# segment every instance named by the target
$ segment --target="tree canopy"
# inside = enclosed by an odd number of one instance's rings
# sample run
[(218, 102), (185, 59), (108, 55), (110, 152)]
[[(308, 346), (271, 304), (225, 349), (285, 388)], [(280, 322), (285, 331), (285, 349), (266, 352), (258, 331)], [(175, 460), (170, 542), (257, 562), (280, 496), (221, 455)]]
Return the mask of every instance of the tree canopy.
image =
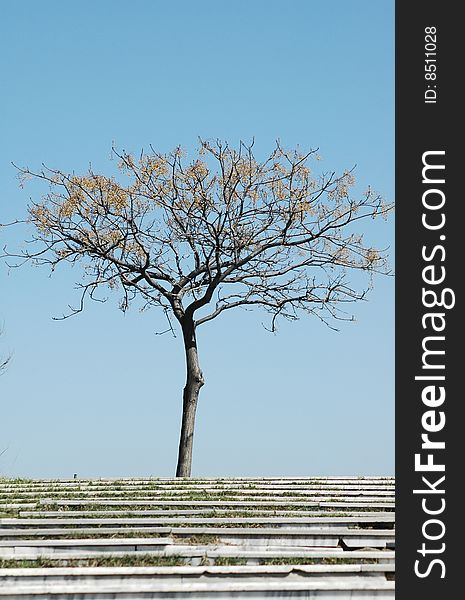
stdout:
[(179, 147), (169, 154), (144, 153), (136, 160), (131, 154), (114, 149), (120, 171), (128, 180), (97, 174), (91, 170), (82, 176), (45, 168), (36, 173), (26, 169), (19, 170), (23, 180), (32, 176), (46, 180), (50, 185), (49, 193), (29, 208), (29, 219), (35, 226), (34, 242), (40, 242), (40, 248), (26, 251), (25, 256), (55, 268), (61, 262), (81, 262), (84, 269), (81, 304), (73, 310), (82, 310), (86, 296), (97, 299), (96, 290), (103, 286), (122, 291), (120, 306), (125, 311), (135, 296), (140, 296), (146, 305), (159, 306), (179, 320), (185, 314), (192, 317), (200, 309), (207, 307), (195, 320), (196, 327), (235, 307), (261, 306), (271, 314), (271, 329), (275, 329), (277, 317), (296, 319), (300, 310), (315, 315), (330, 325), (336, 320), (350, 318), (345, 309), (346, 304), (364, 298), (366, 291), (349, 283), (348, 271), (386, 272), (385, 253), (364, 244), (363, 237), (352, 225), (368, 217), (386, 216), (391, 207), (369, 188), (357, 199), (350, 197), (355, 177), (349, 170), (337, 176), (334, 172), (314, 176), (309, 162), (317, 157), (315, 150), (305, 153), (284, 150), (278, 142), (267, 160), (258, 163), (253, 153), (253, 145), (241, 144), (237, 150), (225, 143), (201, 141), (197, 158), (187, 163)]

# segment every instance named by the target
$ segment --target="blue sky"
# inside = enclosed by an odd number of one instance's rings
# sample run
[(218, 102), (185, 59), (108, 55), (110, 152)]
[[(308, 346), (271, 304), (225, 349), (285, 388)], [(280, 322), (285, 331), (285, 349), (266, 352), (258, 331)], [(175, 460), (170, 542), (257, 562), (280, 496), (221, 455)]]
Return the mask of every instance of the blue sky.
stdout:
[[(237, 1), (229, 4), (210, 1), (166, 3), (154, 0), (49, 2), (24, 1), (4, 7), (0, 29), (3, 90), (0, 102), (0, 170), (1, 182), (0, 223), (24, 216), (28, 200), (41, 192), (33, 183), (20, 190), (11, 162), (36, 169), (41, 164), (81, 172), (92, 162), (93, 170), (109, 173), (115, 168), (109, 159), (111, 144), (137, 153), (150, 145), (165, 152), (180, 144), (192, 151), (198, 137), (227, 139), (231, 144), (254, 137), (257, 155), (264, 157), (278, 137), (285, 146), (319, 147), (324, 171), (354, 167), (361, 190), (370, 185), (392, 202), (394, 194), (394, 1), (386, 0)], [(0, 475), (47, 477), (89, 476), (174, 475), (185, 369), (180, 339), (154, 335), (165, 326), (158, 311), (120, 313), (111, 298), (107, 304), (89, 304), (85, 313), (62, 322), (52, 321), (78, 298), (72, 284), (80, 278), (78, 270), (62, 269), (53, 274), (28, 266), (12, 271), (0, 263), (0, 322), (5, 330), (0, 340), (0, 353), (14, 352), (9, 369), (0, 379), (0, 453)], [(231, 475), (393, 474), (394, 462), (394, 278), (377, 277), (368, 301), (353, 307), (357, 321), (335, 333), (308, 316), (295, 323), (283, 323), (275, 336), (264, 330), (262, 312), (231, 312), (199, 329), (199, 348), (206, 384), (201, 393), (194, 446), (194, 476)], [(393, 221), (367, 224), (366, 239), (380, 247), (389, 246), (393, 264)], [(13, 250), (23, 246), (27, 229), (0, 229), (0, 242)]]

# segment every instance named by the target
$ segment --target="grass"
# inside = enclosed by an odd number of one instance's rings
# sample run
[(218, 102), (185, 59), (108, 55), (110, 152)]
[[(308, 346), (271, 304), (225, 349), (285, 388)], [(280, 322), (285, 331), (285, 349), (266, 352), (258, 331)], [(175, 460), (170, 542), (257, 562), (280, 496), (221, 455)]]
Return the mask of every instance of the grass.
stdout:
[[(103, 539), (107, 540), (133, 538), (142, 538), (146, 539), (153, 538), (162, 538), (171, 537), (175, 543), (182, 544), (197, 545), (220, 544), (220, 538), (215, 534), (194, 534), (178, 535), (180, 534), (170, 535), (167, 533), (152, 532), (132, 531), (128, 532), (120, 531), (119, 532), (103, 534), (95, 533), (88, 534), (75, 532), (68, 534), (53, 535), (53, 540), (65, 540), (94, 539)], [(31, 539), (39, 541), (52, 539), (51, 536), (40, 535), (42, 536), (35, 536)], [(28, 540), (27, 536), (19, 538), (22, 540)]]
[(5, 478), (0, 476), (0, 484), (29, 484), (34, 482), (35, 481), (31, 479), (21, 478), (13, 478), (15, 479)]
[(18, 518), (19, 516), (19, 509), (4, 509), (0, 510), (0, 518)]
[[(248, 501), (256, 501), (263, 497), (267, 496), (267, 494), (246, 494), (236, 491), (223, 490), (219, 491), (213, 490), (209, 492), (205, 491), (192, 492), (192, 491), (181, 494), (175, 496), (167, 494), (154, 494), (149, 491), (134, 490), (134, 491), (114, 491), (98, 491), (96, 495), (84, 495), (90, 499), (96, 498), (122, 500), (127, 499), (132, 500), (135, 495), (137, 500), (176, 501), (217, 501), (225, 499), (230, 499)], [(71, 492), (41, 490), (33, 494), (17, 492), (0, 493), (0, 501), (16, 500), (23, 500), (29, 502), (33, 502), (42, 498), (52, 498), (62, 500), (81, 500), (83, 495), (82, 490), (75, 490)], [(329, 497), (321, 493), (316, 493), (311, 495), (297, 492), (279, 492), (276, 498), (295, 498), (302, 502), (309, 498), (318, 498), (319, 501), (339, 501), (341, 498), (333, 497)]]
[[(150, 531), (149, 527), (160, 527), (174, 529), (178, 529), (184, 527), (200, 528), (205, 527), (221, 527), (221, 529), (241, 528), (250, 529), (283, 529), (279, 523), (216, 523), (214, 522), (210, 525), (208, 521), (204, 523), (191, 523), (188, 521), (179, 521), (174, 522), (166, 521), (147, 526), (136, 523), (120, 524), (116, 523), (114, 527), (105, 523), (99, 523), (77, 527), (78, 529), (103, 529), (107, 527), (114, 529), (136, 529), (141, 532)], [(27, 523), (21, 523), (21, 536), (15, 536), (11, 539), (24, 539), (22, 536), (27, 537), (29, 533), (35, 529), (35, 526), (27, 529)], [(52, 529), (56, 528), (64, 529), (75, 529), (76, 527), (72, 522), (65, 525), (60, 525), (49, 528)], [(8, 528), (2, 532), (3, 534), (0, 539), (6, 539), (8, 536)], [(49, 537), (55, 538), (57, 536), (50, 532)], [(40, 538), (33, 535), (35, 540)], [(65, 534), (56, 534), (60, 536)]]
[[(53, 513), (59, 512), (59, 515), (53, 514), (53, 515), (41, 513), (34, 514), (34, 511), (20, 511), (16, 509), (9, 514), (4, 516), (12, 517), (45, 519), (52, 518), (67, 518), (71, 517), (91, 519), (110, 518), (118, 519), (123, 518), (157, 518), (161, 520), (179, 516), (185, 517), (187, 519), (192, 517), (205, 519), (214, 518), (268, 518), (272, 517), (289, 518), (299, 518), (302, 511), (293, 512), (269, 511), (256, 511), (252, 509), (244, 510), (207, 511), (190, 515), (184, 515), (172, 510), (173, 515), (157, 515), (158, 510), (152, 511), (130, 511), (124, 510), (112, 512), (94, 510), (88, 511), (82, 511), (66, 510), (53, 511)], [(332, 511), (329, 517), (352, 517), (350, 513)], [(309, 516), (318, 518), (323, 517), (328, 517), (328, 512), (318, 512)], [(175, 527), (175, 522), (171, 524)]]
[(200, 545), (219, 544), (221, 541), (217, 535), (213, 534), (200, 534), (196, 535), (191, 535), (185, 536), (175, 535), (171, 536), (174, 542), (179, 544)]
[[(51, 559), (39, 558), (35, 560), (13, 559), (0, 559), (0, 569), (19, 568), (39, 568), (74, 567), (130, 567), (145, 566), (149, 567), (172, 566), (182, 566), (190, 563), (190, 559), (176, 556), (166, 557), (140, 553), (133, 555), (127, 555), (123, 557), (102, 556), (83, 559), (63, 559), (57, 558)], [(263, 559), (259, 561), (259, 565), (307, 565), (320, 564), (325, 565), (348, 564), (374, 564), (378, 562), (376, 558), (356, 559), (344, 555), (335, 558), (326, 557), (310, 558), (302, 557)], [(219, 557), (215, 559), (203, 559), (200, 564), (205, 565), (214, 564), (218, 566), (243, 566), (247, 564), (247, 560), (242, 558), (228, 557)]]
[(314, 564), (324, 564), (328, 565), (345, 564), (376, 564), (378, 561), (374, 558), (351, 558), (344, 555), (340, 557), (332, 557), (310, 558), (302, 557), (284, 558), (277, 558), (267, 559), (260, 561), (260, 564), (265, 565), (291, 565)]
[(83, 559), (51, 559), (39, 558), (35, 560), (9, 559), (0, 559), (0, 568), (48, 568), (68, 566), (71, 567), (117, 567), (146, 566), (180, 566), (186, 564), (186, 560), (181, 557), (174, 556), (168, 557), (156, 556), (140, 553), (136, 555), (129, 555), (122, 557), (99, 557)]
[[(190, 486), (177, 487), (173, 486), (148, 485), (138, 486), (119, 486), (107, 485), (98, 487), (87, 485), (74, 486), (46, 486), (37, 488), (31, 487), (16, 489), (12, 486), (8, 489), (3, 489), (0, 485), (0, 496), (12, 497), (13, 493), (17, 497), (25, 495), (29, 498), (31, 494), (44, 495), (55, 495), (70, 496), (82, 493), (91, 492), (96, 495), (132, 494), (149, 495), (155, 492), (163, 494), (170, 494), (174, 491), (187, 496), (206, 495), (257, 496), (263, 496), (267, 494), (273, 494), (283, 496), (296, 496), (300, 497), (317, 496), (328, 496), (338, 491), (340, 496), (344, 496), (344, 490), (337, 488), (333, 488), (313, 490), (291, 489), (287, 487), (283, 488), (260, 488), (255, 485), (249, 485), (229, 487), (214, 485), (206, 487), (201, 486), (197, 489)], [(351, 492), (363, 491), (355, 489)], [(359, 493), (360, 498), (364, 495)]]
[(247, 565), (247, 560), (245, 559), (230, 557), (217, 557), (215, 560), (215, 566), (243, 566)]
[[(128, 506), (133, 511), (137, 505), (123, 505), (87, 504), (84, 500), (82, 504), (68, 505), (59, 505), (59, 510), (64, 512), (69, 511), (102, 511), (106, 509), (114, 511), (124, 511), (128, 512)], [(318, 507), (309, 507), (306, 503), (288, 504), (277, 506), (264, 502), (260, 507), (260, 512), (272, 514), (278, 510), (280, 512), (293, 512), (313, 510), (318, 512)], [(174, 515), (177, 509), (186, 510), (198, 509), (200, 506), (192, 505), (185, 505), (179, 506), (167, 504), (168, 505), (156, 505), (150, 506), (150, 511), (163, 510), (172, 510)], [(379, 507), (353, 507), (347, 506), (343, 512), (350, 515), (350, 512), (375, 512)], [(57, 511), (57, 504), (53, 503), (51, 504), (43, 504), (37, 505), (37, 509), (43, 511)], [(329, 513), (333, 516), (340, 511), (337, 507), (324, 507), (324, 511), (320, 508), (319, 512)], [(233, 512), (240, 512), (237, 506), (230, 505), (226, 502), (221, 508)], [(395, 509), (383, 508), (381, 512), (392, 511)], [(138, 506), (144, 507), (143, 504)]]
[[(66, 500), (82, 499), (83, 496), (90, 499), (94, 498), (117, 499), (121, 500), (134, 498), (144, 500), (206, 500), (241, 499), (245, 501), (256, 500), (267, 497), (271, 495), (277, 498), (296, 498), (296, 502), (315, 498), (319, 501), (333, 502), (338, 501), (346, 501), (344, 495), (336, 496), (330, 496), (322, 492), (307, 493), (298, 491), (280, 491), (276, 493), (266, 491), (257, 495), (252, 490), (248, 493), (244, 493), (234, 490), (191, 491), (172, 495), (164, 491), (155, 495), (152, 490), (99, 490), (91, 494), (87, 494), (86, 490), (76, 489), (74, 490), (42, 490), (35, 492), (16, 491), (0, 492), (0, 501), (19, 500), (32, 501), (44, 498), (50, 498)], [(369, 502), (384, 502), (392, 500), (394, 496), (380, 496)], [(365, 495), (350, 495), (351, 501), (357, 502), (364, 501)]]
[[(169, 524), (157, 526), (158, 527), (169, 527), (172, 532), (160, 532), (147, 530), (148, 528), (143, 526), (139, 527), (130, 526), (132, 525), (116, 527), (114, 532), (110, 532), (96, 533), (98, 532), (87, 533), (85, 530), (81, 532), (74, 529), (68, 533), (49, 533), (46, 535), (31, 535), (26, 533), (20, 536), (15, 535), (9, 536), (4, 534), (1, 539), (10, 541), (19, 540), (72, 539), (84, 539), (99, 538), (103, 539), (141, 537), (166, 537), (174, 534), (174, 539), (185, 540), (190, 534), (178, 534), (173, 530), (185, 527), (201, 529), (206, 524), (188, 523), (169, 523)], [(250, 529), (262, 529), (263, 525), (252, 523), (253, 524), (241, 523), (228, 523), (224, 524), (214, 524), (214, 528), (218, 527), (226, 531), (231, 528)], [(97, 524), (91, 529), (99, 529), (107, 527), (107, 525)], [(280, 529), (279, 525), (266, 525), (266, 528)], [(193, 534), (189, 537), (194, 537), (199, 538), (199, 535)], [(214, 534), (200, 534), (207, 536)], [(198, 543), (208, 543), (208, 541)]]
[(6, 540), (13, 542), (16, 540), (26, 541), (27, 540), (31, 541), (54, 540), (61, 540), (94, 539), (103, 539), (107, 540), (122, 538), (158, 538), (162, 537), (164, 538), (169, 535), (157, 532), (146, 532), (142, 535), (141, 531), (118, 532), (104, 534), (98, 533), (80, 533), (76, 532), (53, 535), (41, 535), (28, 537), (27, 535), (19, 537), (13, 537), (8, 540), (7, 536), (2, 537), (2, 540)]

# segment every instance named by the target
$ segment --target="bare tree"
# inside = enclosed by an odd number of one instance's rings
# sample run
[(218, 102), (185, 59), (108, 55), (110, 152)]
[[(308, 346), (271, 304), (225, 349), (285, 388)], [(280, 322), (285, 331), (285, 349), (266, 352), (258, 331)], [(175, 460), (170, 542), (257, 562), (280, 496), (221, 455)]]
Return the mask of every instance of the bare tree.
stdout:
[(370, 283), (365, 281), (365, 290), (347, 280), (350, 271), (387, 272), (385, 252), (366, 246), (355, 226), (358, 221), (387, 214), (391, 207), (383, 203), (381, 197), (369, 189), (357, 199), (350, 197), (355, 178), (351, 171), (313, 176), (309, 163), (317, 157), (315, 149), (303, 154), (297, 150), (287, 151), (278, 142), (269, 157), (261, 163), (254, 157), (253, 144), (233, 148), (225, 143), (200, 141), (199, 155), (188, 163), (181, 148), (165, 155), (154, 151), (136, 158), (125, 152), (114, 151), (121, 174), (117, 176), (98, 175), (91, 170), (82, 176), (44, 167), (38, 172), (20, 168), (20, 178), (40, 178), (49, 183), (49, 190), (43, 198), (29, 206), (29, 220), (36, 227), (32, 244), (22, 257), (53, 269), (62, 262), (82, 263), (84, 277), (80, 305), (64, 317), (82, 311), (87, 297), (98, 300), (97, 291), (102, 285), (121, 291), (120, 309), (125, 310), (137, 296), (145, 305), (163, 308), (167, 319), (168, 330), (174, 332), (177, 323), (182, 333), (187, 375), (183, 395), (183, 411), (176, 476), (190, 477), (195, 416), (199, 393), (204, 381), (198, 355), (197, 332), (199, 327), (232, 308), (258, 306), (270, 314), (270, 329), (274, 332), (278, 318), (296, 320), (302, 312), (314, 315), (333, 328), (337, 320), (353, 318), (344, 311), (345, 305), (364, 298)]

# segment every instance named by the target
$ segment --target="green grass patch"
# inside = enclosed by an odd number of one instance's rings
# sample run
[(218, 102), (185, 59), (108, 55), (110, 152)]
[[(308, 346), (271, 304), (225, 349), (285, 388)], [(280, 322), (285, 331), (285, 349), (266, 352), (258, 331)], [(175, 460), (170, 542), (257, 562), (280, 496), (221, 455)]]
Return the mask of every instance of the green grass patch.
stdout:
[(1, 509), (0, 512), (0, 518), (18, 518), (19, 516), (19, 509)]
[[(118, 531), (113, 533), (87, 533), (73, 532), (54, 535), (27, 536), (15, 537), (10, 539), (9, 541), (19, 540), (23, 541), (28, 540), (35, 541), (52, 540), (74, 539), (72, 540), (81, 539), (109, 539), (107, 540), (122, 538), (155, 538), (166, 537), (169, 535), (165, 533), (153, 532), (131, 531), (126, 532), (122, 531)], [(7, 539), (7, 535), (1, 538), (3, 539)]]
[(217, 535), (213, 534), (201, 534), (195, 535), (187, 535), (186, 536), (176, 535), (171, 536), (174, 542), (180, 544), (199, 545), (220, 544), (220, 539)]
[(21, 478), (12, 478), (14, 479), (9, 478), (5, 478), (0, 476), (0, 484), (4, 485), (25, 484), (30, 484), (34, 482), (35, 481), (31, 479)]
[[(153, 567), (165, 567), (182, 566), (190, 563), (192, 559), (176, 556), (166, 557), (140, 553), (120, 557), (104, 556), (82, 559), (39, 558), (35, 560), (13, 559), (0, 559), (0, 569), (19, 568), (46, 568), (69, 567), (136, 567), (140, 566)], [(375, 564), (379, 561), (375, 558), (355, 559), (344, 555), (336, 558), (325, 557), (311, 558), (303, 557), (283, 558), (263, 559), (259, 561), (260, 565), (315, 565), (319, 564), (326, 565), (349, 564)], [(242, 566), (247, 565), (247, 560), (243, 558), (227, 557), (219, 557), (215, 559), (203, 559), (200, 564), (208, 565), (213, 563), (217, 566)]]
[(309, 558), (305, 557), (279, 558), (266, 559), (260, 560), (260, 565), (289, 565), (322, 564), (328, 565), (347, 564), (375, 564), (378, 562), (376, 558), (351, 558), (344, 555), (340, 557), (325, 557)]
[(247, 561), (246, 559), (230, 557), (217, 557), (215, 560), (215, 566), (243, 566), (247, 565)]
[[(272, 492), (260, 494), (254, 494), (252, 489), (249, 494), (240, 491), (224, 489), (200, 490), (193, 491), (187, 490), (174, 496), (163, 491), (159, 494), (153, 494), (154, 490), (107, 489), (103, 490), (97, 490), (95, 494), (85, 495), (91, 500), (93, 497), (120, 500), (136, 498), (136, 499), (169, 501), (174, 500), (211, 500), (234, 499), (243, 499), (244, 501), (257, 500), (268, 495), (284, 498), (295, 498), (299, 501), (304, 501), (308, 498), (316, 498), (320, 501), (332, 502), (341, 501), (340, 497), (327, 495), (320, 491), (310, 494), (300, 491), (281, 491), (277, 494)], [(64, 490), (60, 489), (51, 489), (47, 490), (39, 490), (33, 494), (27, 493), (23, 490), (17, 492), (13, 490), (5, 492), (0, 491), (0, 500), (6, 501), (12, 499), (33, 502), (42, 498), (50, 498), (66, 500), (82, 499), (85, 489)], [(371, 500), (369, 502), (384, 502), (389, 501), (390, 497)], [(363, 501), (364, 496), (356, 496), (354, 501)]]
[(81, 559), (70, 559), (64, 560), (59, 558), (53, 559), (39, 558), (35, 560), (7, 559), (0, 559), (0, 568), (39, 568), (74, 567), (112, 567), (151, 566), (155, 567), (162, 566), (181, 566), (186, 564), (186, 560), (182, 557), (173, 556), (169, 557), (162, 557), (140, 553), (136, 555), (129, 555), (122, 557), (100, 557)]

